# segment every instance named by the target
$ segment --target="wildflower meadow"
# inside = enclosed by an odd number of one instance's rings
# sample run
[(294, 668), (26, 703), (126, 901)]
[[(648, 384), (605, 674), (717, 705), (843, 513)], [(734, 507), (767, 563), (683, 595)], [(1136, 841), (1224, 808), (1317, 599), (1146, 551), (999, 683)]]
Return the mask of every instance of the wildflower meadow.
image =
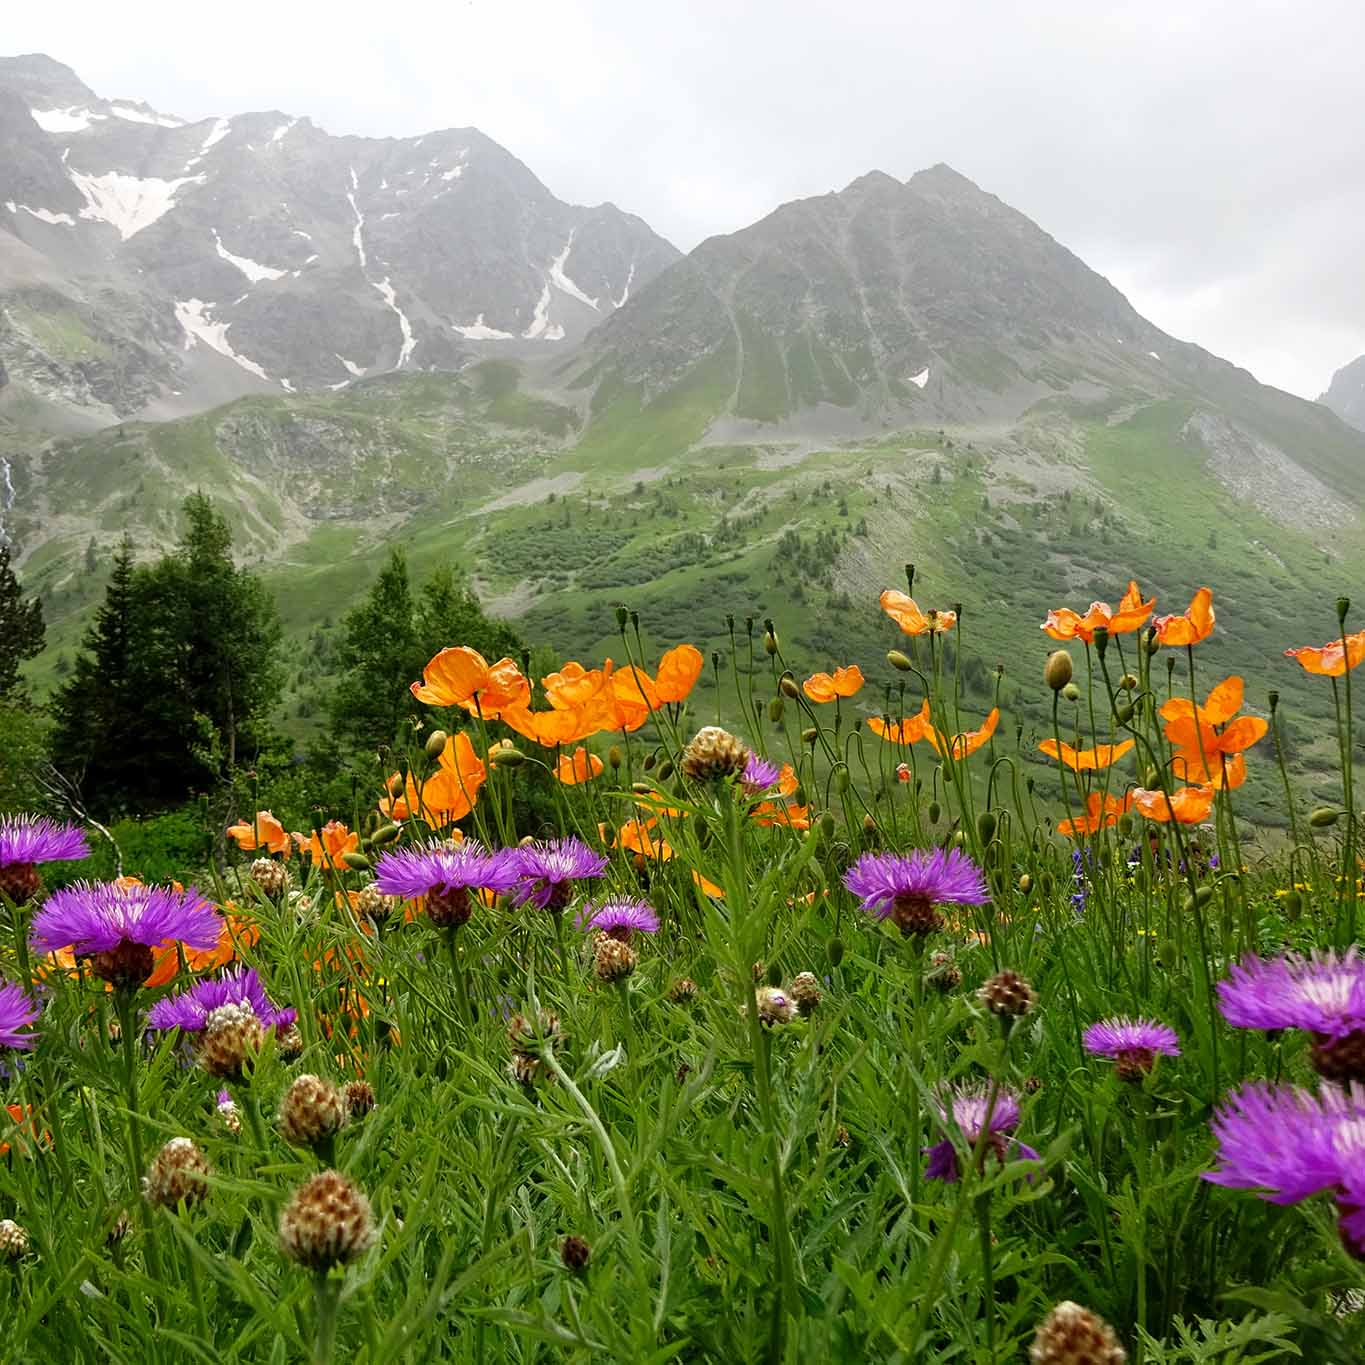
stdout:
[[(112, 834), (43, 803), (0, 820), (3, 929), (0, 1279), (7, 1359), (28, 1361), (630, 1361), (1220, 1362), (1365, 1360), (1365, 960), (1359, 953), (1362, 850), (1353, 769), (1353, 671), (1365, 657), (1346, 599), (1324, 610), (1319, 648), (1290, 637), (1257, 680), (1224, 673), (1212, 590), (1166, 615), (1133, 582), (1115, 607), (1057, 608), (1041, 626), (1034, 687), (1052, 722), (1040, 746), (1057, 784), (1035, 782), (1011, 717), (966, 699), (960, 606), (920, 607), (913, 574), (879, 601), (887, 655), (812, 672), (764, 621), (730, 622), (728, 652), (649, 640), (649, 623), (620, 608), (618, 657), (545, 671), (453, 641), (411, 683), (424, 718), (405, 746), (382, 751), (349, 803), (281, 819), (267, 808), (203, 831), (202, 854), (163, 880), (70, 874)], [(1335, 711), (1339, 798), (1309, 809), (1287, 776), (1276, 682), (1292, 673), (1325, 690)], [(1283, 786), (1285, 830), (1261, 830), (1237, 806), (1252, 767)], [(704, 674), (716, 682), (704, 715), (693, 693)]]

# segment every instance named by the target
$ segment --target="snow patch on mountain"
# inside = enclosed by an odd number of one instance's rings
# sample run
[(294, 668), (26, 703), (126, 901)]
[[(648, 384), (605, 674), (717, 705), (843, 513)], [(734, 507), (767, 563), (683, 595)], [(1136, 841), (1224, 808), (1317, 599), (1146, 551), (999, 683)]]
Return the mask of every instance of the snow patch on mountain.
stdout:
[(235, 351), (227, 339), (227, 333), (231, 326), (231, 322), (214, 322), (207, 313), (214, 305), (195, 298), (175, 302), (174, 309), (176, 319), (186, 334), (185, 350), (191, 349), (196, 343), (201, 343), (236, 363), (243, 369), (268, 383), (271, 378), (260, 365)]
[(108, 117), (83, 108), (69, 108), (46, 110), (31, 109), (30, 113), (35, 122), (45, 131), (53, 133), (64, 133), (84, 131), (90, 128), (93, 122)]
[(510, 340), (514, 338), (512, 333), (500, 330), (487, 325), (484, 320), (485, 314), (480, 312), (472, 324), (462, 326), (454, 323), (454, 330), (468, 340)]
[(276, 128), (272, 133), (269, 140), (270, 144), (276, 144), (283, 140), (299, 121), (297, 117)]
[(549, 307), (551, 300), (551, 284), (546, 283), (536, 304), (532, 322), (522, 334), (523, 339), (541, 339), (551, 341), (563, 340), (565, 334), (563, 327), (558, 324), (551, 324), (549, 320)]
[(909, 382), (921, 389), (925, 388), (928, 382), (930, 375), (930, 371), (927, 366), (918, 373), (909, 377)]
[(623, 291), (619, 299), (612, 300), (613, 306), (618, 309), (623, 306), (629, 298), (631, 285), (633, 281), (635, 273), (635, 261), (631, 262)]
[(352, 241), (358, 256), (362, 272), (367, 269), (367, 260), (363, 237), (365, 218), (356, 201), (355, 192), (358, 187), (358, 181), (355, 169), (351, 166), (350, 171), (351, 189), (345, 194), (355, 218), (352, 234)]
[(171, 115), (163, 115), (151, 110), (120, 102), (115, 102), (109, 105), (110, 112), (115, 116), (126, 121), (170, 128), (185, 127), (185, 121)]
[(460, 149), (456, 155), (458, 160), (455, 165), (446, 170), (441, 174), (440, 179), (447, 182), (452, 182), (460, 178), (465, 169), (468, 156), (468, 149)]
[(213, 229), (213, 236), (218, 256), (231, 264), (254, 283), (266, 280), (273, 280), (281, 278), (290, 272), (284, 269), (273, 268), (232, 253), (225, 248), (217, 231)]
[(576, 229), (572, 229), (563, 249), (549, 266), (549, 276), (552, 283), (563, 292), (579, 300), (595, 310), (598, 310), (598, 299), (587, 296), (565, 273), (564, 267), (572, 247)]
[(402, 344), (396, 368), (401, 369), (406, 365), (416, 345), (416, 340), (408, 318), (396, 303), (396, 293), (387, 276), (380, 282), (371, 282), (373, 287), (382, 295), (387, 305), (396, 315), (399, 321), (402, 335)]
[(365, 372), (364, 368), (356, 364), (345, 357), (338, 353), (334, 353), (337, 359), (348, 372), (352, 376), (358, 378), (364, 376)]
[(109, 223), (118, 230), (123, 240), (127, 240), (165, 215), (174, 205), (177, 191), (186, 184), (203, 184), (205, 176), (184, 177), (169, 181), (152, 177), (142, 178), (111, 172), (100, 175), (85, 175), (73, 169), (68, 169), (69, 176), (88, 204), (80, 213), (81, 218)]
[(231, 119), (219, 117), (213, 124), (200, 147), (199, 152), (186, 163), (186, 170), (193, 169), (213, 147), (231, 132)]
[(5, 206), (12, 215), (22, 211), (41, 221), (55, 225), (76, 226), (76, 221), (70, 214), (55, 212), (42, 208), (33, 208), (27, 205), (18, 204), (14, 201), (7, 201)]

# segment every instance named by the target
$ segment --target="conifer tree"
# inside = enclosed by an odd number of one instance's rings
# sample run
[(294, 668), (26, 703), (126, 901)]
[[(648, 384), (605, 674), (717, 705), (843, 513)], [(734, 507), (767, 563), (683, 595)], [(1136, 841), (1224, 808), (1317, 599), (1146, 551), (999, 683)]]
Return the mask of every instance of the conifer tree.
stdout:
[(37, 598), (25, 600), (20, 584), (11, 567), (9, 547), (0, 542), (0, 701), (12, 697), (19, 687), (19, 668), (22, 663), (34, 657), (41, 651), (45, 636), (45, 628), (41, 603)]

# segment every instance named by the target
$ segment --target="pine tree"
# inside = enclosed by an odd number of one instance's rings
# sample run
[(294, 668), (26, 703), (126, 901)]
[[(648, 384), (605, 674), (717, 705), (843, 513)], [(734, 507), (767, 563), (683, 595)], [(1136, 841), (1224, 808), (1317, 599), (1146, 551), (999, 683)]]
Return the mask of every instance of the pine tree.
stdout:
[(37, 598), (24, 600), (20, 583), (11, 568), (9, 547), (0, 542), (0, 700), (12, 697), (19, 687), (19, 668), (22, 663), (36, 656), (42, 649), (45, 636), (45, 628), (41, 603)]

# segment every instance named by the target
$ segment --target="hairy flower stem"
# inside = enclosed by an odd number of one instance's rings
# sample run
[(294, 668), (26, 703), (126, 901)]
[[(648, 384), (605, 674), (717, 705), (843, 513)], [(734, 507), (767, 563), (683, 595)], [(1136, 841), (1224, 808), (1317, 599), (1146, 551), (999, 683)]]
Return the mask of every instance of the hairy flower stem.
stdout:
[(562, 911), (554, 911), (553, 915), (556, 937), (557, 951), (562, 977), (567, 987), (570, 977), (568, 958), (564, 936), (563, 919), (564, 917)]
[(991, 1226), (991, 1197), (988, 1192), (976, 1196), (974, 1202), (978, 1223), (983, 1271), (983, 1302), (986, 1332), (987, 1359), (993, 1363), (996, 1358), (996, 1333), (993, 1266), (993, 1250)]
[(337, 1327), (339, 1298), (342, 1285), (341, 1279), (332, 1277), (324, 1269), (314, 1273), (314, 1295), (316, 1315), (316, 1325), (312, 1356), (313, 1365), (330, 1365), (334, 1352)]
[(469, 994), (465, 968), (459, 951), (457, 939), (458, 927), (452, 927), (445, 932), (455, 980), (458, 1007), (462, 1022), (467, 1028), (474, 1020)]

